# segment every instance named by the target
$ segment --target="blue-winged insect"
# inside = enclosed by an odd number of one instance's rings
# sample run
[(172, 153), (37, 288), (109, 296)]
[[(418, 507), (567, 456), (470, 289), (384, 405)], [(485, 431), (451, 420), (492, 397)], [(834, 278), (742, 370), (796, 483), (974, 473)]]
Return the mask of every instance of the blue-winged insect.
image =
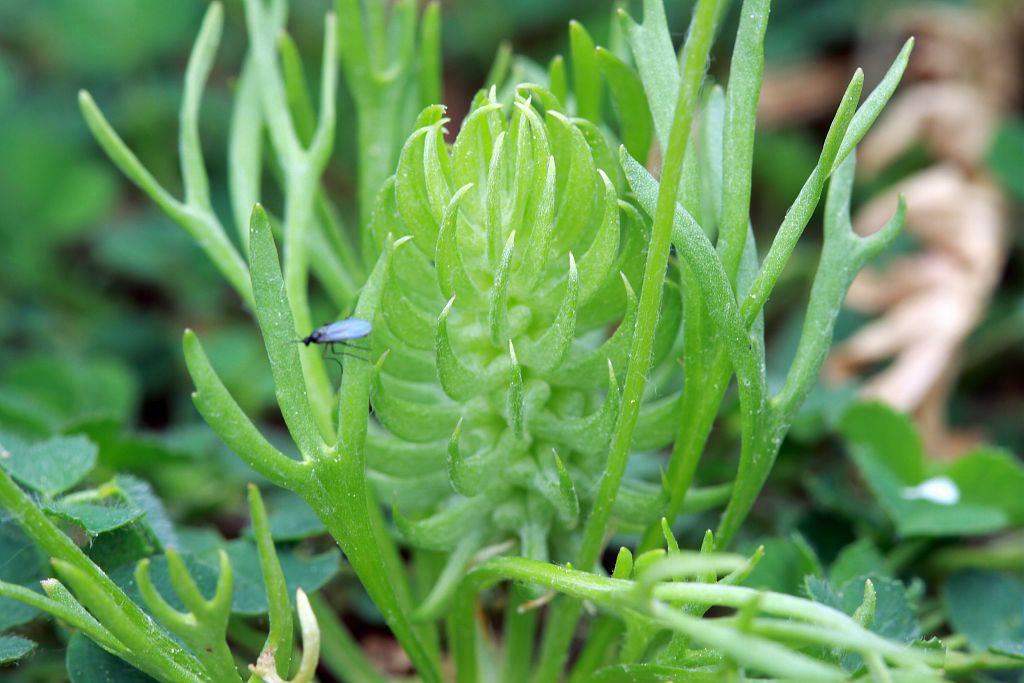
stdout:
[(337, 351), (335, 345), (367, 351), (369, 348), (352, 344), (351, 341), (367, 337), (372, 331), (372, 325), (369, 321), (353, 318), (349, 318), (342, 320), (325, 324), (319, 327), (298, 342), (308, 346), (312, 344), (324, 345), (325, 353), (329, 349), (332, 354), (349, 355), (363, 360), (367, 360), (358, 354)]

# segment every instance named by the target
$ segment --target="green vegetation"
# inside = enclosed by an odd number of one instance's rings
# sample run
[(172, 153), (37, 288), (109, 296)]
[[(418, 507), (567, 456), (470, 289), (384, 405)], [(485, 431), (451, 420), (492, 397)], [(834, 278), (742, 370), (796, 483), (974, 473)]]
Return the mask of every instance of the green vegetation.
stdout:
[[(45, 612), (67, 643), (66, 672), (71, 681), (288, 681), (337, 680), (372, 683), (388, 680), (359, 648), (341, 613), (383, 621), (425, 683), (490, 681), (953, 680), (977, 671), (1024, 669), (1024, 581), (996, 570), (1024, 568), (1018, 540), (973, 547), (957, 539), (1024, 526), (1024, 466), (1009, 453), (985, 447), (948, 466), (930, 462), (910, 421), (886, 407), (813, 395), (847, 289), (859, 271), (897, 239), (907, 214), (903, 201), (883, 230), (862, 239), (850, 226), (856, 148), (897, 88), (913, 49), (909, 40), (867, 95), (858, 69), (837, 104), (819, 155), (766, 249), (759, 249), (750, 220), (757, 110), (770, 2), (743, 0), (727, 79), (720, 84), (706, 72), (715, 40), (728, 24), (725, 0), (697, 0), (681, 48), (676, 51), (661, 0), (644, 0), (640, 22), (618, 7), (606, 48), (575, 21), (568, 27), (569, 58), (555, 57), (545, 69), (502, 52), (456, 131), (441, 104), (440, 5), (343, 0), (324, 19), (318, 85), (312, 88), (282, 0), (245, 0), (248, 47), (233, 89), (226, 199), (207, 171), (198, 119), (225, 23), (222, 5), (210, 4), (188, 61), (180, 110), (180, 199), (137, 157), (86, 90), (78, 98), (87, 125), (114, 165), (193, 239), (253, 319), (237, 332), (239, 356), (196, 323), (183, 342), (193, 404), (220, 442), (195, 425), (158, 436), (134, 433), (128, 425), (132, 388), (115, 367), (22, 361), (0, 401), (1, 623), (0, 663), (31, 656), (28, 623)], [(854, 501), (841, 474), (809, 485), (831, 514), (895, 530), (888, 538), (869, 532), (820, 554), (797, 531), (767, 538), (750, 518), (795, 423), (802, 444), (836, 430), (875, 501)], [(820, 215), (824, 235), (796, 343), (781, 355), (766, 347), (765, 310), (806, 229)], [(316, 346), (297, 344), (323, 315), (372, 321), (364, 355), (343, 355), (340, 381)], [(336, 140), (355, 143), (357, 210), (338, 209), (327, 179)], [(170, 521), (235, 507), (246, 479), (258, 481), (247, 488), (251, 526), (230, 541), (219, 531)], [(249, 468), (242, 472), (219, 455), (221, 441)], [(912, 563), (939, 578), (929, 595)], [(619, 549), (609, 576), (601, 563), (608, 546)], [(331, 589), (364, 590), (372, 606)], [(254, 368), (269, 368), (273, 386), (261, 385)], [(341, 76), (352, 110), (338, 109)], [(224, 491), (204, 492), (199, 479), (215, 479)], [(586, 645), (571, 657), (574, 636), (586, 632)], [(253, 351), (258, 328), (266, 355)]]

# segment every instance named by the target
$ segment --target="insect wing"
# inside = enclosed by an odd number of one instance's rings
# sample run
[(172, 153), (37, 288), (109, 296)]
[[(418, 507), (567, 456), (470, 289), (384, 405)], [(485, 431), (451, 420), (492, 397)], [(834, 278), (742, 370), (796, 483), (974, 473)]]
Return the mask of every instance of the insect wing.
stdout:
[(335, 322), (320, 328), (321, 334), (318, 340), (321, 343), (329, 343), (342, 342), (366, 337), (372, 330), (372, 326), (370, 322), (359, 319), (350, 318), (342, 321)]

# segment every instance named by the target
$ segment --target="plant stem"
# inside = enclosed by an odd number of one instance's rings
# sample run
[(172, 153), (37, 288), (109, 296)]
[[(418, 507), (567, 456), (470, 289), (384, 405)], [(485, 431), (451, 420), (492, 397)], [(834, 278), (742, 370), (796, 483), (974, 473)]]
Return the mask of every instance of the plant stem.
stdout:
[[(637, 319), (618, 419), (610, 447), (607, 466), (601, 479), (594, 506), (586, 523), (578, 564), (588, 570), (594, 566), (602, 550), (612, 509), (623, 475), (651, 361), (651, 352), (661, 300), (674, 216), (686, 149), (713, 38), (720, 0), (700, 0), (696, 6), (682, 55), (683, 73), (664, 162), (661, 182), (643, 277)], [(540, 660), (534, 680), (538, 683), (555, 681), (562, 670), (579, 615), (580, 604), (564, 601), (552, 609), (551, 620), (545, 633)]]

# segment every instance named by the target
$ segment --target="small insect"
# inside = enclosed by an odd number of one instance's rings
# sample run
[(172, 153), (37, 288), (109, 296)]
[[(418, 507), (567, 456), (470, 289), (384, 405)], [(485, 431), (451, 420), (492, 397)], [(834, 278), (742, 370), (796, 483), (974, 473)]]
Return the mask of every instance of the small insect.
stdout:
[(325, 324), (317, 328), (307, 336), (297, 341), (307, 346), (314, 344), (322, 345), (333, 354), (348, 355), (365, 360), (361, 355), (336, 351), (335, 344), (368, 352), (370, 348), (351, 344), (352, 340), (364, 338), (372, 332), (372, 326), (369, 321), (353, 318), (348, 318), (343, 320)]
[(365, 320), (351, 318), (322, 325), (300, 341), (307, 346), (311, 344), (319, 344), (332, 345), (337, 343), (347, 345), (349, 341), (366, 337), (372, 332), (372, 324)]

